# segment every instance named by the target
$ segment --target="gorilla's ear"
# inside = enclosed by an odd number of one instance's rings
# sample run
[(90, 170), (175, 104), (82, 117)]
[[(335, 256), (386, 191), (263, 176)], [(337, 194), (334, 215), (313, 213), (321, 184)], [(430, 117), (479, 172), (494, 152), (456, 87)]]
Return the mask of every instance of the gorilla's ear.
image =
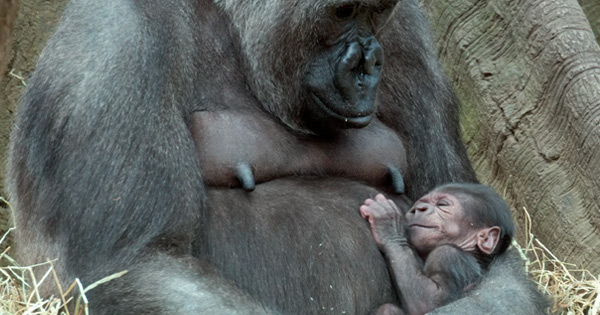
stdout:
[(494, 227), (485, 228), (478, 230), (477, 235), (477, 246), (482, 253), (489, 255), (493, 252), (495, 248), (498, 243), (500, 234), (500, 228), (497, 226), (492, 226)]

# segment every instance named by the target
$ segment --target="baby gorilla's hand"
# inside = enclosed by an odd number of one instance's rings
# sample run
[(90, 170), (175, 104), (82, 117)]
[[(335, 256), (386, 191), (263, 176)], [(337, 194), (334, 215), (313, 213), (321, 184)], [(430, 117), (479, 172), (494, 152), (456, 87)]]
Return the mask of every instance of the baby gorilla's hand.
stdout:
[(370, 224), (371, 232), (378, 247), (382, 250), (387, 246), (402, 242), (406, 243), (403, 224), (404, 214), (399, 209), (393, 201), (386, 198), (381, 194), (377, 194), (374, 199), (366, 199), (364, 203), (360, 208), (361, 216), (367, 220)]

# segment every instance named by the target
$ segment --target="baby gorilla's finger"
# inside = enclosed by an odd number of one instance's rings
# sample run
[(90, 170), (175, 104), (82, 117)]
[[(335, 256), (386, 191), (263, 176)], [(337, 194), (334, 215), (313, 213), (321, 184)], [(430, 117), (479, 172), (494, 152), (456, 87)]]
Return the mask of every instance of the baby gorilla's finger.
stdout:
[(401, 212), (400, 211), (396, 204), (391, 199), (387, 199), (386, 197), (381, 194), (379, 194), (375, 197), (377, 202), (383, 207), (384, 207), (387, 212), (391, 212), (390, 210), (397, 212)]
[(386, 203), (387, 199), (383, 194), (377, 194), (375, 197), (375, 201), (379, 203)]
[(369, 198), (364, 201), (363, 205), (360, 206), (359, 211), (361, 215), (364, 219), (367, 219), (371, 214), (370, 210), (369, 209), (370, 206), (375, 203), (375, 201)]
[(359, 209), (360, 214), (363, 219), (368, 219), (371, 215), (371, 213), (369, 207), (366, 205), (362, 205)]
[(390, 212), (387, 207), (387, 206), (377, 201), (378, 202), (375, 202), (370, 205), (368, 205), (371, 215), (375, 217), (384, 217)]
[(364, 201), (364, 205), (367, 205), (368, 206), (374, 203), (375, 201), (373, 199), (369, 198)]

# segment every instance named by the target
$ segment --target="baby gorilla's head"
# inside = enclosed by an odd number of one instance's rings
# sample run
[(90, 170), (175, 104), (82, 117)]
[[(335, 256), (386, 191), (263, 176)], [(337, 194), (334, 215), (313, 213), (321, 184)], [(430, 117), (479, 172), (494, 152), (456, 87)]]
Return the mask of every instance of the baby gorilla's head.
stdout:
[(485, 185), (470, 183), (452, 183), (438, 187), (415, 202), (414, 206), (406, 213), (407, 234), (412, 244), (422, 257), (426, 257), (429, 252), (439, 245), (451, 244), (475, 255), (485, 267), (493, 257), (504, 252), (508, 247), (515, 233), (515, 229), (507, 203), (491, 188)]

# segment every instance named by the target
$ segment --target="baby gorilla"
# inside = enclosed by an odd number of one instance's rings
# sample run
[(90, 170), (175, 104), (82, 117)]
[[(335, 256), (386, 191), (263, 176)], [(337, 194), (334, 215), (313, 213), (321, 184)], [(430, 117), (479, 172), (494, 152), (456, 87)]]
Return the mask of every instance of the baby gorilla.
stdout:
[(469, 183), (451, 183), (437, 188), (418, 200), (408, 212), (404, 215), (392, 201), (379, 194), (374, 199), (367, 199), (360, 209), (361, 216), (368, 220), (376, 244), (386, 257), (404, 311), (392, 304), (385, 304), (377, 310), (377, 314), (424, 314), (462, 297), (466, 291), (476, 284), (495, 256), (504, 253), (510, 244), (515, 232), (514, 226), (507, 203), (491, 188), (485, 185)]

